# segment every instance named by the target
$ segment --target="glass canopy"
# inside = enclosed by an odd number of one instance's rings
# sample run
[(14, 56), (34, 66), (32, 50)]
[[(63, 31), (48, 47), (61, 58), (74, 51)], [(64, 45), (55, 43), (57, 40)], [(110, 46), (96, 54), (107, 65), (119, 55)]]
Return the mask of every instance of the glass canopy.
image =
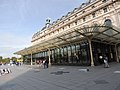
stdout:
[(114, 26), (97, 25), (92, 25), (94, 26), (85, 26), (81, 28), (82, 27), (77, 27), (74, 29), (69, 30), (65, 30), (65, 31), (60, 33), (56, 35), (53, 35), (52, 38), (47, 39), (43, 41), (36, 45), (32, 46), (29, 47), (19, 51), (14, 54), (22, 55), (26, 55), (28, 54), (40, 52), (45, 50), (50, 49), (57, 47), (61, 47), (61, 46), (74, 43), (88, 40), (89, 38), (92, 41), (94, 41), (110, 44), (114, 45), (120, 43), (120, 29)]

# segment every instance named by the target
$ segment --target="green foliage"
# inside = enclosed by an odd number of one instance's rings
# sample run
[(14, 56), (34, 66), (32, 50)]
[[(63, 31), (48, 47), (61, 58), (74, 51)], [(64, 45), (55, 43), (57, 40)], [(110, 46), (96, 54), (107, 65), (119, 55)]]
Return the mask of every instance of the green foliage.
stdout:
[(2, 62), (2, 56), (0, 56), (0, 62)]
[(16, 57), (12, 57), (11, 60), (17, 61), (17, 58)]
[(3, 58), (5, 59), (0, 58), (0, 62), (5, 63), (6, 63), (10, 62), (10, 58)]
[(10, 62), (10, 58), (4, 58), (2, 62), (5, 63), (6, 63)]
[(4, 59), (2, 58), (4, 57), (0, 56), (0, 60)]
[(0, 57), (0, 62), (5, 63), (9, 63), (11, 59), (12, 60), (17, 61), (17, 58), (16, 57), (8, 58), (3, 58), (1, 55)]

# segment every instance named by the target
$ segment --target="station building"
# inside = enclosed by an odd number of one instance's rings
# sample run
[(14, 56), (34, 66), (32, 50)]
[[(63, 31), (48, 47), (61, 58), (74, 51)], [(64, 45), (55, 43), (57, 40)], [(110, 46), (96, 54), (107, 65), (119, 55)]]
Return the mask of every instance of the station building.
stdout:
[(41, 60), (45, 58), (49, 60), (49, 64), (64, 65), (88, 65), (92, 66), (99, 65), (103, 63), (103, 60), (100, 58), (106, 55), (108, 58), (108, 62), (119, 62), (120, 60), (120, 0), (90, 0), (87, 2), (83, 3), (77, 8), (75, 8), (70, 12), (53, 22), (48, 18), (44, 27), (39, 31), (35, 33), (32, 37), (31, 46), (17, 52), (14, 54), (22, 55), (25, 61), (27, 60), (27, 61), (31, 63), (31, 65), (37, 61), (37, 60)]

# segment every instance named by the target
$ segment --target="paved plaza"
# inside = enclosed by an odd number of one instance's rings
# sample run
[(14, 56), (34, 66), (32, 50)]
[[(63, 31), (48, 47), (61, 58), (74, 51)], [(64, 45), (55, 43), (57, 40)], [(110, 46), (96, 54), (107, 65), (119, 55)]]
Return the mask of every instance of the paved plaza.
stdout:
[[(103, 68), (103, 65), (99, 66), (92, 67), (74, 66), (52, 66), (46, 69), (40, 68), (37, 66), (27, 66), (23, 65), (18, 67), (19, 66), (6, 66), (9, 67), (12, 71), (13, 72), (2, 76), (0, 76), (0, 90), (120, 90), (120, 63), (110, 63), (110, 68)], [(84, 71), (85, 69), (89, 69), (89, 71)]]

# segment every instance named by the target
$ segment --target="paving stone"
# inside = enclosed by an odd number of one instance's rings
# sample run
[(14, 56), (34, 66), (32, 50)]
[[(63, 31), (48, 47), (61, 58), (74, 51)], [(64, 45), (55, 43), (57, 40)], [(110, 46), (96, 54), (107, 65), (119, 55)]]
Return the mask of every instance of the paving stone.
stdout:
[[(47, 69), (38, 69), (37, 66), (32, 67), (24, 66), (17, 67), (13, 66), (14, 67), (9, 67), (12, 71), (12, 73), (11, 74), (7, 74), (3, 76), (0, 76), (0, 90), (119, 90), (120, 86), (120, 75), (112, 72), (117, 71), (119, 71), (120, 69), (120, 63), (111, 63), (110, 66), (112, 67), (105, 69), (107, 68), (103, 68), (103, 66), (92, 67), (70, 66), (56, 66), (50, 67)], [(88, 73), (82, 72), (79, 71), (80, 68), (89, 68), (90, 70)]]

